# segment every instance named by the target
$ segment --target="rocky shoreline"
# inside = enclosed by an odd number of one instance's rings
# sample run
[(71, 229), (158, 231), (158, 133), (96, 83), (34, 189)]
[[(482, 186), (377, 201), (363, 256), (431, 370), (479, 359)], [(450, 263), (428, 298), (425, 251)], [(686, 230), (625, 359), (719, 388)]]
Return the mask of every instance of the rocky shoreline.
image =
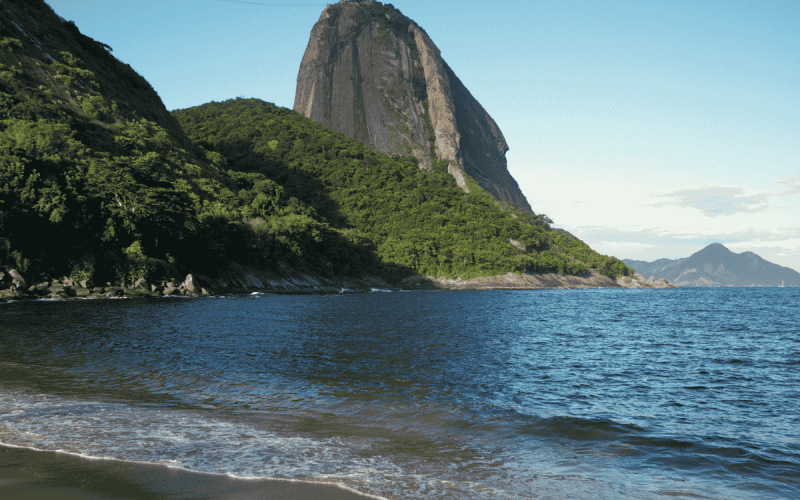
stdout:
[(214, 277), (188, 273), (184, 279), (164, 279), (151, 282), (141, 278), (132, 283), (110, 282), (100, 285), (88, 280), (77, 281), (66, 276), (30, 283), (16, 269), (0, 273), (0, 302), (39, 299), (62, 300), (71, 299), (158, 298), (168, 296), (197, 297), (259, 292), (274, 293), (310, 293), (323, 294), (380, 290), (482, 290), (505, 289), (580, 289), (603, 288), (678, 288), (666, 280), (647, 279), (638, 273), (632, 277), (622, 277), (614, 280), (591, 270), (583, 276), (555, 274), (526, 274), (508, 273), (500, 276), (482, 277), (466, 280), (419, 276), (408, 277), (396, 284), (392, 284), (378, 277), (354, 277), (324, 278), (305, 275), (294, 277), (278, 277), (261, 270), (236, 266), (218, 271)]
[(646, 279), (641, 275), (635, 273), (634, 278), (622, 277), (616, 280), (600, 274), (593, 270), (589, 270), (585, 275), (579, 276), (550, 273), (544, 274), (512, 273), (496, 276), (474, 278), (468, 280), (426, 277), (411, 277), (403, 280), (404, 288), (423, 288), (430, 287), (444, 289), (485, 290), (494, 289), (585, 289), (608, 288), (678, 288), (665, 280)]
[(30, 283), (17, 271), (12, 269), (5, 273), (0, 271), (0, 301), (32, 299), (70, 299), (75, 298), (96, 299), (125, 297), (148, 298), (153, 298), (165, 296), (211, 296), (213, 292), (199, 284), (192, 274), (187, 275), (184, 280), (164, 280), (151, 283), (143, 278), (127, 284), (119, 281), (98, 285), (90, 280), (77, 281), (67, 277), (55, 278)]
[(665, 278), (656, 280), (653, 276), (646, 278), (641, 273), (634, 273), (633, 277), (625, 276), (621, 277), (616, 280), (617, 284), (622, 287), (635, 289), (640, 288), (657, 288), (661, 289), (678, 288), (678, 286), (671, 283)]
[(146, 299), (172, 296), (181, 297), (198, 297), (259, 292), (289, 294), (293, 293), (330, 294), (335, 293), (369, 291), (375, 289), (401, 289), (377, 277), (362, 277), (322, 278), (305, 275), (294, 277), (276, 277), (259, 270), (236, 266), (222, 271), (218, 270), (215, 277), (189, 274), (183, 279), (164, 279), (151, 282), (143, 278), (131, 283), (116, 281), (98, 285), (90, 280), (77, 281), (66, 276), (30, 283), (17, 271), (0, 272), (0, 302), (41, 299), (46, 300), (133, 298)]

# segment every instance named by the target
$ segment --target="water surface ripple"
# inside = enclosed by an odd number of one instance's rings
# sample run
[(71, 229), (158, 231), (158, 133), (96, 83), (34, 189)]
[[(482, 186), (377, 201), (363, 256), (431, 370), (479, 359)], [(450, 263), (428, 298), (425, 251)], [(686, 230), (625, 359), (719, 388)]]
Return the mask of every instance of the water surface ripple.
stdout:
[(240, 477), (271, 477), (332, 481), (387, 498), (800, 498), (800, 289), (690, 289), (672, 290), (570, 290), (378, 293), (335, 295), (259, 295), (193, 300), (31, 302), (0, 304), (0, 444), (154, 463)]

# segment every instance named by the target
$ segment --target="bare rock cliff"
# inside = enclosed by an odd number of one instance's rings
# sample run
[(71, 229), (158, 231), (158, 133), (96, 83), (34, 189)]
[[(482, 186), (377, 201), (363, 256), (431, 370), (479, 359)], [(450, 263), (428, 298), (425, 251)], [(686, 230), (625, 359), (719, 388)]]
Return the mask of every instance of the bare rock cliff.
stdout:
[(337, 4), (327, 5), (313, 28), (299, 71), (294, 109), (321, 124), (385, 153), (415, 156), (422, 168), (431, 169), (437, 159), (447, 161), (449, 172), (463, 189), (468, 191), (465, 172), (498, 200), (509, 203), (524, 211), (531, 211), (531, 207), (508, 171), (505, 154), (509, 148), (497, 124), (470, 93), (442, 58), (439, 50), (422, 29), (392, 6), (369, 0), (342, 0)]

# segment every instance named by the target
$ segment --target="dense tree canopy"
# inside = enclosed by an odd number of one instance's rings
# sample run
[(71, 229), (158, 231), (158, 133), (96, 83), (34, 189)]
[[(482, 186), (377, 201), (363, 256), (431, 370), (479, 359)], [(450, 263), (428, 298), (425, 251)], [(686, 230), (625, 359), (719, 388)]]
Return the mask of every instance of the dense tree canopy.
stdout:
[[(220, 103), (212, 103), (174, 113), (187, 135), (205, 148), (224, 157), (230, 167), (228, 173), (242, 188), (236, 200), (232, 193), (225, 196), (230, 203), (227, 208), (232, 217), (255, 217), (265, 224), (280, 206), (301, 212), (307, 224), (315, 223), (374, 245), (379, 263), (427, 275), (468, 278), (510, 272), (554, 272), (582, 274), (591, 266), (608, 275), (620, 275), (629, 271), (618, 259), (599, 255), (577, 239), (551, 229), (543, 217), (516, 215), (498, 203), (474, 182), (470, 182), (470, 194), (464, 193), (446, 171), (446, 165), (437, 163), (432, 171), (421, 170), (413, 158), (392, 157), (378, 153), (340, 134), (335, 133), (296, 113), (261, 101), (238, 99)], [(257, 184), (267, 181), (269, 194), (254, 195)], [(526, 250), (513, 246), (511, 239), (522, 244)], [(271, 208), (271, 213), (255, 206)]]
[(113, 58), (106, 47), (81, 34), (75, 25), (58, 18), (44, 3), (10, 3), (0, 16), (3, 27), (12, 26), (9, 15), (25, 25), (24, 36), (0, 39), (0, 268), (14, 268), (34, 276), (65, 274), (77, 278), (132, 280), (139, 277), (187, 269), (212, 274), (215, 267), (234, 262), (288, 275), (301, 272), (329, 276), (378, 274), (388, 278), (416, 274), (464, 278), (515, 272), (555, 272), (581, 274), (590, 266), (610, 276), (631, 272), (619, 260), (599, 255), (577, 239), (550, 228), (546, 216), (514, 215), (469, 179), (471, 194), (460, 190), (442, 162), (435, 162), (433, 171), (419, 170), (416, 159), (379, 154), (296, 113), (258, 100), (233, 100), (167, 113), (151, 86), (128, 66)]

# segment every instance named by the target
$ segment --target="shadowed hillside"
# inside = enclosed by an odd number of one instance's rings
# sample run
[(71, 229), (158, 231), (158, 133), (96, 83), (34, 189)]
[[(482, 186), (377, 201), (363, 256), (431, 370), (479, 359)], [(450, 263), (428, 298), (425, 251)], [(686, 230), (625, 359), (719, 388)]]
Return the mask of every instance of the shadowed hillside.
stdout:
[(216, 269), (250, 266), (278, 276), (296, 275), (401, 277), (416, 273), (450, 277), (472, 277), (513, 272), (552, 272), (584, 274), (589, 266), (611, 276), (630, 272), (619, 259), (598, 255), (584, 244), (550, 229), (545, 219), (530, 213), (517, 217), (501, 207), (466, 174), (471, 193), (465, 193), (447, 173), (447, 162), (435, 162), (430, 170), (420, 170), (415, 159), (380, 154), (293, 111), (256, 100), (232, 100), (168, 114), (153, 88), (127, 65), (113, 58), (111, 48), (82, 35), (75, 25), (58, 17), (42, 0), (4, 1), (0, 6), (0, 260), (0, 269), (21, 271), (28, 278), (63, 276), (77, 280), (133, 282), (140, 278), (172, 277), (191, 271), (214, 277)]

